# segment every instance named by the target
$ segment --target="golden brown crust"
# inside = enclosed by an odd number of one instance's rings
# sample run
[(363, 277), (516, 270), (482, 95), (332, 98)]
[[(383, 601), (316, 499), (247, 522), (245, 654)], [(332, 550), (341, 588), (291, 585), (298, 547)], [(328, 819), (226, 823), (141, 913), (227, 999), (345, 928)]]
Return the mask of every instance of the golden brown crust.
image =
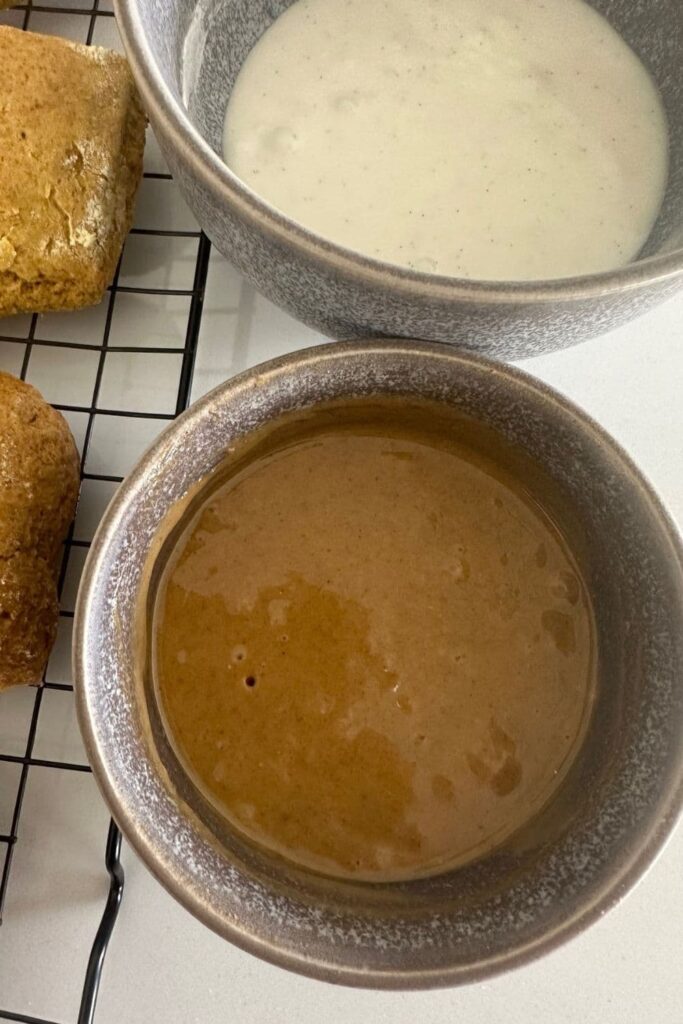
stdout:
[(20, 553), (8, 561), (0, 559), (0, 690), (14, 685), (40, 682), (47, 658), (54, 642), (58, 617), (58, 605), (54, 573), (43, 560), (32, 555)]
[(99, 301), (112, 277), (132, 218), (135, 194), (141, 175), (146, 121), (127, 62), (120, 55), (104, 49), (0, 26), (0, 61), (3, 83), (0, 111), (0, 314), (79, 308)]
[(79, 457), (65, 418), (47, 404), (36, 389), (0, 371), (0, 690), (11, 685), (40, 681), (54, 638), (58, 613), (56, 583), (59, 551), (75, 511), (79, 485)]

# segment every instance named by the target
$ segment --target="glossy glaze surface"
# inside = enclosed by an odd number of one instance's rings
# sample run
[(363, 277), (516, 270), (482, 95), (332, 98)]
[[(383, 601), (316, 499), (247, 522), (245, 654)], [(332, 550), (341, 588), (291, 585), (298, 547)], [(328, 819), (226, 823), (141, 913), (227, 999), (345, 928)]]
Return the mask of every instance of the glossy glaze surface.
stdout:
[(364, 0), (297, 0), (261, 37), (240, 70), (227, 108), (224, 144), (225, 161), (257, 194), (301, 225), (338, 244), (403, 267), (462, 278), (509, 281), (560, 278), (612, 269), (635, 259), (651, 231), (660, 208), (667, 176), (667, 127), (661, 100), (649, 73), (616, 31), (585, 0), (500, 0), (390, 0), (369, 4)]
[(156, 611), (155, 664), (160, 696), (178, 751), (210, 799), (253, 839), (308, 867), (329, 873), (383, 881), (447, 869), (481, 856), (532, 817), (562, 781), (584, 732), (594, 667), (592, 619), (584, 584), (557, 529), (511, 473), (468, 442), (468, 427), (453, 437), (413, 411), (414, 423), (396, 421), (397, 408), (361, 404), (350, 413), (320, 413), (290, 424), (283, 439), (263, 440), (260, 453), (242, 466), (238, 451), (230, 459), (237, 467), (184, 528), (164, 574)]

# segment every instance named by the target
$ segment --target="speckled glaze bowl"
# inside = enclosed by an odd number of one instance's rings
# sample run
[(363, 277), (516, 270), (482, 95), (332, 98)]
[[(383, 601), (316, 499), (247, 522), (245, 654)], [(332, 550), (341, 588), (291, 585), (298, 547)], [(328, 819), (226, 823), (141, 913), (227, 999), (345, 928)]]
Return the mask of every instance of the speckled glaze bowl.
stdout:
[[(523, 373), (441, 344), (368, 340), (313, 348), (258, 367), (217, 388), (166, 429), (119, 490), (94, 540), (84, 573), (75, 620), (74, 666), (80, 722), (93, 770), (114, 816), (135, 849), (166, 888), (208, 926), (245, 949), (279, 965), (326, 980), (360, 986), (411, 988), (456, 984), (491, 975), (539, 956), (585, 928), (618, 900), (650, 864), (674, 824), (683, 798), (683, 555), (677, 533), (656, 498), (629, 459), (597, 425), (567, 401)], [(597, 695), (585, 742), (560, 790), (542, 813), (487, 858), (458, 870), (417, 881), (385, 884), (332, 880), (292, 865), (246, 841), (205, 801), (172, 753), (160, 718), (153, 688), (142, 667), (140, 626), (135, 614), (145, 590), (145, 564), (156, 554), (155, 535), (174, 504), (223, 460), (231, 444), (289, 411), (359, 395), (392, 395), (435, 399), (481, 421), (527, 453), (553, 483), (571, 515), (583, 569), (595, 606), (599, 654)]]
[(159, 143), (191, 209), (212, 241), (268, 298), (323, 333), (339, 338), (386, 335), (446, 341), (499, 358), (519, 358), (565, 347), (619, 325), (673, 294), (683, 285), (683, 19), (679, 0), (593, 0), (593, 6), (606, 15), (652, 72), (664, 98), (671, 134), (671, 172), (662, 213), (638, 261), (612, 272), (547, 282), (491, 283), (444, 277), (400, 269), (325, 241), (277, 212), (237, 179), (221, 159), (224, 114), (229, 94), (246, 55), (269, 24), (287, 7), (292, 0), (116, 0), (116, 11), (126, 50)]

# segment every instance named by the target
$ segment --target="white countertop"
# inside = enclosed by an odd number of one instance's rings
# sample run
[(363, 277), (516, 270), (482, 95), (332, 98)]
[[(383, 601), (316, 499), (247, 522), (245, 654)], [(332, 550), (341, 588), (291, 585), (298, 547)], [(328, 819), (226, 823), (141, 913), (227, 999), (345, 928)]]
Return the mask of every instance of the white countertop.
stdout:
[[(344, 989), (294, 976), (254, 959), (210, 933), (167, 895), (124, 844), (126, 886), (121, 910), (106, 959), (95, 1024), (211, 1024), (229, 1020), (247, 1024), (281, 1024), (285, 1021), (379, 1024), (631, 1024), (679, 1024), (683, 1019), (683, 827), (679, 827), (659, 860), (628, 899), (580, 937), (541, 961), (489, 982), (438, 992), (389, 994)], [(102, 860), (109, 816), (90, 774), (72, 769), (30, 766), (0, 938), (0, 1010), (66, 1023), (75, 1021), (88, 955), (109, 887)], [(683, 521), (683, 295), (628, 326), (563, 353), (525, 361), (524, 368), (564, 392), (601, 422), (634, 457), (680, 525)], [(181, 363), (179, 352), (134, 352), (134, 348), (182, 348), (190, 297), (121, 292), (117, 294), (97, 407), (109, 411), (95, 415), (85, 469), (94, 474), (123, 474), (165, 421), (157, 419), (116, 419), (117, 410), (173, 413)], [(217, 253), (212, 251), (194, 376), (193, 399), (229, 376), (257, 362), (322, 340), (260, 297)], [(67, 414), (79, 444), (85, 437), (107, 304), (93, 310), (38, 318), (26, 378), (42, 388), (48, 399), (71, 407)], [(130, 287), (191, 290), (198, 239), (133, 235), (126, 248), (119, 284)], [(75, 765), (86, 764), (69, 691), (48, 689), (43, 693), (33, 757)], [(172, 182), (149, 179), (143, 185), (136, 226), (193, 231), (195, 226)], [(0, 695), (0, 754), (23, 754), (35, 696), (34, 690), (19, 689)], [(91, 16), (73, 13), (88, 1), (62, 0), (63, 14), (32, 13), (31, 28), (84, 38)], [(20, 372), (31, 318), (0, 321), (0, 349), (0, 368)], [(91, 479), (84, 488), (75, 536), (87, 542), (115, 485)], [(0, 760), (0, 835), (9, 831), (21, 766)], [(70, 683), (70, 620), (64, 617), (46, 678), (53, 683)], [(85, 548), (72, 549), (62, 604), (71, 609)], [(94, 41), (117, 45), (112, 18), (96, 18)], [(147, 155), (147, 169), (163, 169), (153, 141)], [(0, 14), (0, 23), (23, 23), (23, 11)]]

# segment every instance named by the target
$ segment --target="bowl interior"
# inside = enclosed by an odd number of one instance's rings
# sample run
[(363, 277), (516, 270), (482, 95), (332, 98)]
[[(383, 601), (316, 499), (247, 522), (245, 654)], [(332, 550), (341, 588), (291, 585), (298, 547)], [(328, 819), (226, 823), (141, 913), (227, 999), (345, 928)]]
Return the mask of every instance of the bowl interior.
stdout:
[[(137, 4), (147, 40), (155, 56), (158, 69), (169, 88), (186, 110), (192, 123), (214, 151), (221, 156), (225, 109), (237, 75), (249, 51), (273, 20), (289, 6), (291, 0), (170, 0), (162, 6), (151, 0), (138, 0)], [(683, 246), (683, 27), (678, 0), (651, 0), (647, 3), (635, 3), (631, 0), (591, 0), (591, 4), (610, 21), (648, 68), (659, 88), (667, 114), (670, 137), (670, 164), (668, 184), (660, 215), (638, 258), (669, 253)]]
[[(661, 509), (628, 460), (592, 423), (529, 377), (425, 343), (367, 343), (327, 347), (282, 359), (221, 386), (168, 429), (121, 489), (94, 542), (78, 607), (75, 648), (81, 721), (92, 763), (121, 827), (161, 881), (208, 925), (246, 948), (280, 964), (326, 979), (362, 985), (422, 986), (471, 980), (536, 955), (584, 926), (622, 894), (653, 857), (679, 810), (683, 756), (683, 633), (683, 566), (680, 549)], [(544, 811), (503, 846), (479, 863), (434, 877), (386, 885), (333, 880), (302, 870), (246, 842), (205, 802), (172, 753), (143, 666), (146, 640), (138, 611), (146, 596), (146, 572), (157, 550), (157, 532), (172, 505), (223, 461), (227, 446), (275, 418), (322, 401), (378, 394), (432, 399), (480, 421), (535, 462), (549, 486), (544, 494), (569, 532), (593, 598), (598, 636), (598, 693), (584, 745), (560, 791)]]

